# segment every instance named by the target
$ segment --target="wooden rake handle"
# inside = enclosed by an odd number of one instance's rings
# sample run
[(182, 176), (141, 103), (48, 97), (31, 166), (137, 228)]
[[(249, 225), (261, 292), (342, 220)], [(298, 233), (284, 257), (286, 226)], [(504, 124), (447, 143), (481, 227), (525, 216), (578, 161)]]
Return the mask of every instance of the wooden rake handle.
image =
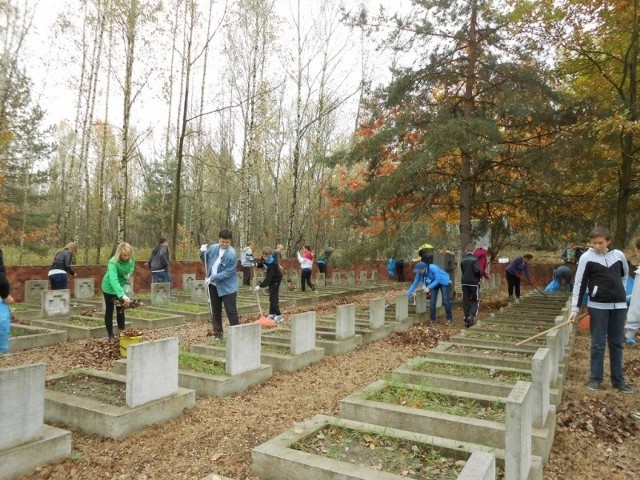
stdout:
[(519, 342), (514, 345), (516, 346), (520, 346), (544, 335), (545, 335), (551, 331), (561, 328), (570, 324), (577, 322), (583, 318), (588, 314), (584, 313), (576, 317), (575, 322), (568, 320), (562, 323), (541, 332), (533, 336)]

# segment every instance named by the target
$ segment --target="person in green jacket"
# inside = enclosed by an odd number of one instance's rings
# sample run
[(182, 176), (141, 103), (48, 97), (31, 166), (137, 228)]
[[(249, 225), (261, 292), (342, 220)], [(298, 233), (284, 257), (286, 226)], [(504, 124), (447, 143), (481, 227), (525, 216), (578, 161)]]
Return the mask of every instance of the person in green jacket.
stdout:
[[(118, 328), (122, 331), (125, 327), (125, 317), (124, 306), (129, 304), (132, 300), (126, 295), (125, 288), (129, 276), (133, 274), (135, 267), (135, 260), (133, 256), (133, 250), (131, 245), (125, 242), (120, 242), (117, 246), (114, 254), (108, 261), (106, 273), (102, 281), (102, 288), (105, 304), (105, 324), (107, 331), (109, 340), (114, 340), (113, 325), (113, 313), (115, 307)], [(123, 305), (116, 307), (114, 302), (119, 299), (123, 301)]]

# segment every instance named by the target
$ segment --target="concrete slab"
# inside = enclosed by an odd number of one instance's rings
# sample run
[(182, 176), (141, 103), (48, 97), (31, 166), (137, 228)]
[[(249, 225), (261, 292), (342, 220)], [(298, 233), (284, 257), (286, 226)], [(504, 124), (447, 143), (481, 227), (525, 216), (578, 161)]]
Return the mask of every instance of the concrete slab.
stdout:
[[(85, 432), (92, 433), (109, 438), (121, 438), (154, 423), (162, 423), (178, 417), (183, 414), (183, 410), (195, 407), (195, 391), (181, 388), (173, 395), (138, 406), (134, 407), (112, 405), (91, 398), (55, 391), (49, 388), (45, 391), (45, 421), (52, 422), (75, 427)], [(103, 379), (107, 381), (126, 385), (126, 378), (120, 375), (88, 369), (81, 369), (74, 372)], [(50, 376), (48, 381), (54, 381), (65, 376), (66, 374)]]
[[(379, 380), (340, 401), (340, 413), (343, 418), (404, 430), (409, 430), (417, 433), (430, 434), (459, 441), (465, 441), (490, 447), (509, 450), (511, 446), (504, 441), (508, 418), (502, 422), (436, 412), (427, 409), (368, 400), (370, 393), (382, 390), (390, 384), (383, 380)], [(505, 398), (492, 395), (484, 395), (461, 392), (455, 390), (425, 387), (403, 383), (402, 387), (409, 390), (425, 391), (472, 401), (489, 406), (501, 404), (505, 407)], [(531, 428), (531, 415), (529, 409), (529, 429), (533, 454), (541, 458), (544, 463), (547, 459), (554, 439), (545, 431)], [(527, 383), (519, 381), (516, 385)]]
[(63, 460), (71, 455), (71, 444), (72, 436), (71, 432), (44, 424), (42, 435), (39, 439), (4, 450), (0, 450), (0, 480), (11, 480), (32, 473), (35, 469), (44, 464), (51, 463)]
[(57, 330), (41, 328), (24, 325), (18, 325), (12, 324), (9, 341), (9, 352), (12, 353), (29, 349), (34, 348), (50, 346), (65, 342), (68, 338), (66, 332)]
[[(305, 438), (313, 436), (327, 426), (337, 426), (371, 434), (385, 436), (429, 446), (453, 457), (466, 459), (468, 464), (473, 464), (471, 457), (474, 452), (492, 453), (496, 458), (504, 459), (504, 450), (493, 449), (463, 441), (456, 441), (432, 435), (421, 434), (409, 431), (381, 426), (369, 423), (336, 418), (323, 415), (317, 415), (312, 418), (297, 424), (291, 429), (277, 436), (252, 450), (252, 473), (266, 480), (315, 480), (340, 479), (393, 480), (405, 479), (406, 476), (380, 471), (331, 458), (311, 454), (292, 448), (295, 443)], [(538, 480), (542, 478), (542, 469), (540, 459), (533, 457), (528, 480)], [(482, 457), (484, 465), (488, 464), (486, 457)]]
[[(265, 351), (263, 342), (263, 348), (261, 354), (260, 363), (264, 365), (271, 365), (274, 371), (280, 371), (293, 372), (320, 361), (324, 358), (325, 352), (323, 348), (317, 347), (309, 351), (297, 355), (293, 355), (289, 353), (278, 353), (274, 351)], [(226, 348), (222, 346), (210, 344), (199, 344), (190, 346), (192, 352), (215, 357), (216, 358), (225, 358), (226, 352)], [(288, 350), (290, 353), (290, 348), (284, 349), (283, 347), (282, 352)]]
[[(179, 369), (178, 383), (181, 388), (194, 390), (198, 396), (206, 396), (221, 397), (228, 396), (247, 389), (252, 386), (260, 384), (272, 376), (273, 369), (271, 365), (260, 365), (258, 368), (235, 375), (231, 376), (227, 375), (214, 375), (183, 369)], [(121, 375), (126, 375), (127, 364), (125, 359), (114, 361), (114, 373)], [(225, 362), (221, 359), (215, 359), (223, 363)]]

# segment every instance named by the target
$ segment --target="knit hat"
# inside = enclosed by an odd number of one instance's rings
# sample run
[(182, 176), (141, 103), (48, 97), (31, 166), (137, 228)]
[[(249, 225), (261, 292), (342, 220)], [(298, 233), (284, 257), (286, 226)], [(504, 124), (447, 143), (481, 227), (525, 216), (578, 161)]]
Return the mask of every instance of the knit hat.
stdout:
[(427, 269), (427, 264), (424, 262), (419, 262), (415, 265), (414, 269), (414, 273), (418, 273), (421, 270)]

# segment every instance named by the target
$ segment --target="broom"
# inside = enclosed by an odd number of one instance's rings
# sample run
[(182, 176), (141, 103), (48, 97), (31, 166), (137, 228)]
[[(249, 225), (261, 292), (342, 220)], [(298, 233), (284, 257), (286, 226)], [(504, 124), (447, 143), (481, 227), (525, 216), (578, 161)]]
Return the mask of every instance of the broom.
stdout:
[(270, 328), (275, 327), (278, 325), (277, 324), (274, 320), (264, 316), (263, 313), (259, 297), (259, 293), (260, 292), (256, 291), (256, 297), (259, 309), (260, 315), (259, 319), (254, 323), (258, 323), (264, 328)]
[(514, 345), (518, 346), (522, 345), (542, 336), (552, 331), (563, 327), (576, 322), (584, 318), (588, 314), (584, 313), (576, 318), (575, 322), (572, 322), (569, 320), (550, 328), (535, 335), (519, 342)]

